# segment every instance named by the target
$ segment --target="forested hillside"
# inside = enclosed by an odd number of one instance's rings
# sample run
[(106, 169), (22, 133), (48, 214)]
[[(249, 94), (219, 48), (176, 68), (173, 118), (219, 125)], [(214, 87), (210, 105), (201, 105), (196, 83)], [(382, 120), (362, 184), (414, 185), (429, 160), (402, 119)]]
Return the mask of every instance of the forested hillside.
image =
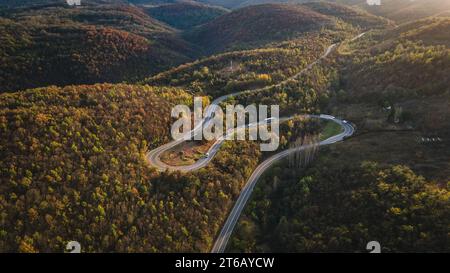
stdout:
[(450, 134), (448, 104), (450, 97), (448, 36), (444, 34), (448, 29), (448, 18), (430, 18), (409, 23), (391, 30), (371, 31), (358, 40), (342, 44), (337, 50), (334, 60), (324, 66), (336, 68), (338, 72), (328, 90), (330, 114), (351, 120), (357, 129), (356, 135), (343, 143), (321, 150), (317, 159), (308, 165), (293, 169), (286, 161), (273, 168), (260, 183), (233, 237), (229, 251), (258, 252), (363, 252), (368, 241), (375, 240), (381, 243), (383, 252), (449, 252), (448, 230), (450, 159), (448, 149)]
[[(149, 189), (148, 180), (152, 173), (142, 161), (142, 155), (148, 144), (155, 145), (168, 137), (170, 104), (155, 95), (155, 90), (149, 87), (96, 85), (92, 86), (70, 86), (63, 89), (52, 87), (11, 94), (0, 95), (1, 113), (1, 192), (1, 251), (62, 251), (66, 237), (76, 236), (89, 245), (91, 250), (97, 250), (109, 240), (117, 239), (124, 234), (124, 224), (131, 228), (134, 221), (133, 211), (138, 209), (139, 192)], [(128, 211), (123, 220), (115, 216), (124, 209)], [(177, 97), (181, 91), (165, 89), (159, 92), (173, 92)]]
[(298, 38), (308, 33), (324, 31), (324, 29), (336, 31), (348, 30), (354, 28), (383, 27), (389, 24), (387, 20), (347, 7), (325, 3), (316, 3), (307, 5), (297, 5), (275, 4), (260, 5), (242, 8), (222, 16), (189, 32), (185, 35), (186, 39), (205, 48), (206, 53), (211, 53), (261, 47), (274, 42), (279, 42)]
[[(356, 28), (380, 27), (386, 25), (388, 21), (343, 6), (320, 3), (305, 5), (265, 5), (242, 9), (216, 18), (227, 10), (189, 2), (180, 2), (153, 7), (136, 7), (128, 5), (109, 4), (105, 5), (94, 4), (73, 8), (63, 5), (50, 4), (31, 9), (26, 7), (8, 10), (0, 19), (0, 30), (2, 34), (2, 43), (0, 47), (1, 68), (0, 77), (0, 92), (12, 91), (55, 84), (61, 86), (69, 84), (90, 84), (98, 82), (134, 82), (173, 66), (186, 62), (199, 55), (219, 51), (259, 47), (320, 32), (324, 30), (351, 32)], [(181, 38), (180, 33), (154, 18), (160, 19), (176, 27), (190, 29), (197, 24), (209, 22), (184, 34), (187, 39), (197, 44), (196, 48)]]
[(296, 4), (308, 2), (311, 2), (311, 0), (199, 0), (199, 1), (215, 5), (222, 6), (233, 9), (238, 9), (244, 7), (253, 5), (270, 4)]
[(192, 104), (191, 97), (186, 95), (182, 89), (129, 85), (107, 85), (52, 87), (0, 95), (1, 174), (0, 195), (0, 252), (63, 252), (68, 241), (77, 240), (83, 245), (83, 252), (159, 252), (208, 251), (216, 232), (246, 179), (255, 166), (260, 154), (255, 143), (231, 143), (225, 146), (211, 165), (197, 172), (184, 175), (177, 173), (158, 173), (147, 165), (144, 156), (146, 151), (160, 144), (167, 139), (170, 126), (170, 110), (172, 103)]
[[(402, 23), (440, 14), (441, 13), (450, 10), (450, 1), (444, 0), (418, 0), (414, 1), (406, 0), (382, 0), (382, 5), (378, 6), (368, 6), (365, 0), (359, 0), (358, 6), (366, 10), (371, 13), (388, 18), (397, 22)], [(345, 0), (340, 2), (346, 3), (352, 0)]]
[(189, 60), (194, 54), (187, 43), (177, 37), (173, 30), (148, 16), (138, 9), (130, 6), (114, 6), (109, 5), (78, 8), (58, 7), (51, 6), (46, 8), (10, 10), (4, 17), (0, 17), (0, 30), (1, 34), (0, 53), (0, 91), (11, 91), (54, 84), (60, 85), (105, 82), (134, 81), (169, 67)]
[[(31, 6), (36, 7), (50, 5), (50, 6), (55, 5), (63, 6), (67, 5), (67, 4), (66, 0), (1, 0), (0, 3), (0, 8), (1, 6), (12, 7), (29, 7)], [(84, 5), (89, 4), (87, 5), (109, 4), (125, 4), (132, 1), (122, 0), (82, 0), (83, 4)]]
[(371, 29), (380, 28), (393, 25), (393, 23), (388, 20), (381, 18), (383, 17), (375, 16), (362, 10), (348, 6), (334, 3), (322, 2), (318, 2), (308, 2), (303, 5), (313, 10), (322, 14), (335, 17), (339, 19), (356, 27), (359, 27), (364, 29), (371, 28)]
[(235, 8), (244, 0), (199, 0), (199, 2), (200, 2), (212, 5), (220, 6), (228, 8)]
[[(430, 16), (434, 16), (443, 12), (450, 10), (450, 2), (446, 0), (381, 0), (382, 5), (368, 5), (366, 0), (330, 0), (322, 2), (332, 2), (342, 4), (359, 8), (375, 15), (382, 16), (400, 23), (412, 21)], [(273, 3), (271, 4), (296, 3), (304, 4), (302, 3), (320, 2), (316, 0), (200, 0), (200, 1), (233, 9), (236, 9), (248, 6)]]
[(394, 103), (400, 101), (442, 95), (450, 92), (450, 51), (448, 47), (450, 36), (446, 35), (450, 24), (450, 18), (433, 18), (410, 23), (390, 31), (370, 34), (350, 49), (349, 63), (344, 64), (342, 81), (344, 89), (349, 92), (348, 99), (355, 101), (368, 101), (376, 99), (380, 102), (387, 101)]
[[(206, 167), (194, 172), (160, 172), (149, 165), (148, 151), (170, 141), (171, 109), (176, 104), (192, 105), (193, 95), (214, 98), (239, 91), (259, 90), (230, 98), (225, 103), (279, 105), (281, 117), (299, 114), (331, 114), (355, 127), (356, 135), (322, 149), (299, 153), (269, 170), (258, 183), (230, 241), (228, 251), (251, 252), (361, 252), (368, 241), (380, 240), (384, 252), (448, 252), (450, 146), (450, 35), (450, 21), (443, 6), (433, 0), (415, 1), (385, 0), (388, 7), (365, 8), (362, 0), (341, 0), (351, 6), (327, 2), (291, 1), (297, 4), (282, 4), (285, 0), (132, 0), (128, 1), (86, 0), (81, 7), (70, 7), (62, 1), (0, 1), (0, 112), (0, 252), (63, 252), (68, 241), (80, 241), (83, 252), (208, 252), (247, 180), (258, 165), (273, 153), (261, 153), (257, 141), (227, 141)], [(341, 129), (297, 117), (281, 126), (279, 151), (335, 135)], [(193, 148), (207, 145), (202, 141), (187, 143)], [(185, 152), (181, 149), (171, 152), (182, 158)], [(414, 20), (434, 14), (439, 8), (439, 16)], [(319, 59), (329, 49), (327, 58)]]
[(208, 22), (220, 16), (229, 12), (227, 9), (219, 7), (215, 7), (191, 1), (180, 1), (172, 4), (167, 4), (151, 7), (144, 7), (144, 10), (152, 17), (166, 23), (171, 26), (178, 29), (188, 29)]
[[(364, 252), (367, 242), (375, 240), (381, 243), (382, 252), (449, 252), (448, 229), (449, 206), (450, 188), (446, 186), (441, 187), (417, 175), (407, 167), (399, 165), (383, 168), (372, 162), (364, 162), (354, 166), (336, 164), (322, 157), (306, 170), (287, 169), (283, 166), (276, 167), (261, 182), (241, 221), (230, 246), (230, 251), (249, 252)], [(331, 167), (323, 168), (324, 164)]]
[(209, 53), (214, 52), (259, 47), (271, 42), (297, 38), (299, 36), (307, 32), (317, 31), (324, 27), (333, 27), (336, 22), (331, 18), (301, 6), (271, 5), (261, 5), (253, 7), (240, 9), (225, 15), (191, 32), (187, 37), (192, 42), (203, 45)]
[(214, 97), (229, 93), (275, 84), (296, 74), (324, 53), (327, 46), (332, 44), (333, 38), (337, 38), (338, 36), (331, 37), (325, 33), (318, 35), (309, 35), (301, 39), (274, 45), (268, 48), (226, 53), (206, 58), (189, 64), (185, 64), (178, 67), (159, 74), (146, 80), (146, 84), (166, 86), (164, 85), (179, 86), (185, 88), (193, 93), (210, 95)]
[[(268, 49), (224, 54), (178, 68), (166, 74), (179, 73), (179, 83), (170, 82), (172, 77), (157, 77), (150, 82), (162, 86), (157, 88), (126, 85), (71, 86), (63, 88), (50, 87), (1, 95), (3, 117), (1, 153), (3, 174), (2, 194), (1, 251), (62, 251), (68, 240), (78, 240), (87, 251), (207, 251), (246, 179), (251, 173), (261, 156), (256, 143), (230, 143), (223, 147), (211, 165), (197, 172), (186, 174), (160, 174), (148, 167), (144, 157), (145, 151), (159, 145), (167, 139), (170, 126), (168, 101), (175, 103), (191, 103), (191, 99), (181, 89), (167, 88), (163, 85), (190, 87), (195, 81), (212, 95), (216, 95), (208, 84), (208, 77), (216, 78), (220, 92), (228, 92), (223, 88), (230, 79), (240, 80), (238, 74), (260, 81), (255, 86), (270, 85), (296, 73), (324, 52), (325, 47), (335, 39), (341, 39), (350, 34), (341, 33), (342, 37), (325, 34), (312, 35), (308, 39), (282, 43)], [(235, 61), (228, 78), (220, 79), (220, 71), (226, 70), (231, 60)], [(309, 98), (306, 104), (314, 109), (317, 101)], [(304, 96), (297, 95), (289, 100), (299, 102)], [(181, 77), (184, 73), (194, 73), (190, 76)], [(316, 96), (312, 89), (308, 96)], [(234, 74), (234, 68), (241, 71)]]

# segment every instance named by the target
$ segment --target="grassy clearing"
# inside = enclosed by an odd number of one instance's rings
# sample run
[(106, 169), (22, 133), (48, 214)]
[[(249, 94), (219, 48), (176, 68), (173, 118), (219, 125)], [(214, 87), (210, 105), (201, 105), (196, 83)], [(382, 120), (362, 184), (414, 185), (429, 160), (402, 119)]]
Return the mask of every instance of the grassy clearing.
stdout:
[(182, 144), (169, 151), (163, 153), (161, 157), (161, 161), (172, 166), (184, 166), (193, 164), (199, 159), (204, 156), (211, 146), (213, 142), (202, 143), (194, 141), (190, 141)]
[(324, 140), (328, 138), (338, 134), (342, 132), (342, 127), (338, 124), (336, 122), (330, 121), (326, 121), (322, 131), (320, 134), (320, 140)]

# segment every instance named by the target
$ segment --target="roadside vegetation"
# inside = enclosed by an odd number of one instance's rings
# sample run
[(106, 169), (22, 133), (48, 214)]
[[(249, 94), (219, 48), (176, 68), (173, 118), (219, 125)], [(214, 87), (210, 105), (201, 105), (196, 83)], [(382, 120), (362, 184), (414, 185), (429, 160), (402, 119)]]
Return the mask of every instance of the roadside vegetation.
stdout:
[(259, 184), (246, 208), (246, 212), (240, 221), (228, 250), (235, 252), (366, 252), (366, 244), (374, 240), (380, 242), (383, 252), (449, 252), (448, 231), (448, 220), (450, 191), (448, 185), (440, 186), (416, 174), (406, 166), (396, 165), (382, 168), (373, 162), (363, 162), (353, 165), (337, 162), (328, 157), (328, 153), (321, 151), (320, 158), (315, 160), (311, 166), (305, 169), (288, 169), (285, 163), (281, 163), (272, 169)]

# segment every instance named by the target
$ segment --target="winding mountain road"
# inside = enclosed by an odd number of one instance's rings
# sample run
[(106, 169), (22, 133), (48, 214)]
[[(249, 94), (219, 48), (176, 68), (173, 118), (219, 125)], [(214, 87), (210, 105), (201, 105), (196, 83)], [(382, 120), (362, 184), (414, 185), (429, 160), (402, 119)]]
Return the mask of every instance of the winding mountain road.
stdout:
[(193, 136), (200, 132), (203, 128), (208, 126), (210, 122), (212, 122), (211, 118), (215, 110), (221, 102), (225, 101), (230, 98), (245, 94), (255, 93), (269, 90), (271, 88), (276, 87), (280, 87), (284, 84), (302, 75), (311, 69), (315, 65), (330, 54), (336, 48), (337, 44), (331, 44), (326, 50), (324, 54), (312, 63), (307, 65), (303, 70), (281, 82), (275, 85), (268, 86), (263, 88), (249, 90), (227, 94), (219, 97), (212, 101), (205, 111), (203, 120), (192, 130), (186, 133), (184, 137), (173, 141), (163, 145), (147, 153), (147, 158), (150, 164), (151, 165), (161, 171), (169, 170), (174, 171), (180, 171), (184, 172), (193, 171), (206, 166), (211, 160), (223, 141), (218, 140), (211, 147), (208, 152), (210, 156), (206, 158), (202, 158), (198, 160), (193, 164), (188, 166), (171, 166), (161, 161), (161, 155), (165, 152), (188, 140)]
[[(225, 95), (217, 98), (207, 107), (202, 122), (189, 132), (183, 138), (170, 142), (151, 151), (147, 154), (147, 158), (150, 164), (161, 171), (167, 170), (187, 172), (196, 170), (205, 166), (211, 161), (219, 150), (225, 139), (224, 137), (219, 138), (208, 150), (209, 156), (198, 160), (194, 164), (187, 166), (172, 166), (162, 162), (160, 158), (163, 153), (173, 148), (194, 136), (204, 127), (208, 126), (211, 121), (212, 114), (218, 105), (229, 98), (245, 94), (264, 91), (274, 87), (279, 87), (285, 83), (300, 76), (308, 71), (315, 65), (328, 56), (337, 46), (337, 44), (331, 44), (322, 56), (295, 75), (275, 85), (253, 90), (248, 90)], [(285, 158), (291, 154), (311, 147), (313, 145), (306, 145), (289, 149), (273, 155), (260, 164), (254, 171), (246, 183), (241, 192), (219, 235), (218, 236), (211, 251), (213, 253), (223, 253), (235, 226), (258, 180), (264, 172), (277, 162)], [(355, 130), (353, 126), (345, 120), (341, 120), (329, 115), (302, 115), (306, 117), (331, 121), (340, 125), (342, 129), (340, 133), (316, 144), (320, 146), (329, 145), (341, 141), (353, 134)], [(366, 33), (362, 33), (350, 40), (353, 41), (362, 37)], [(285, 117), (278, 120), (281, 123), (294, 117)], [(256, 124), (250, 124), (245, 127), (257, 126), (261, 123)]]
[[(264, 172), (277, 162), (285, 158), (289, 155), (296, 152), (310, 148), (314, 145), (311, 144), (285, 150), (270, 157), (260, 164), (254, 171), (246, 183), (240, 194), (236, 203), (226, 221), (221, 231), (216, 240), (211, 252), (214, 253), (222, 253), (225, 249), (229, 239), (236, 224), (257, 182)], [(341, 133), (331, 137), (318, 143), (319, 146), (329, 145), (343, 140), (347, 137), (352, 136), (355, 130), (353, 126), (346, 122), (326, 115), (322, 115), (318, 116), (310, 115), (312, 117), (328, 120), (338, 123), (343, 129)]]

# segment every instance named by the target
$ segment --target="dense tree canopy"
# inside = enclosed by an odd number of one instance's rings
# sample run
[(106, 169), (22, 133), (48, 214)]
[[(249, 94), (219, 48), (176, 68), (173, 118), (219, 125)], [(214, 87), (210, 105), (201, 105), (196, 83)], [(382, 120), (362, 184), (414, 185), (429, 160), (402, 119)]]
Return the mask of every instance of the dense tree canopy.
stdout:
[(231, 251), (314, 252), (365, 252), (366, 243), (374, 240), (381, 243), (383, 252), (449, 252), (448, 224), (450, 205), (450, 189), (448, 185), (440, 186), (423, 178), (404, 166), (394, 166), (387, 168), (382, 168), (369, 161), (355, 167), (332, 164), (327, 168), (323, 168), (325, 162), (321, 160), (306, 170), (290, 170), (282, 166), (275, 168), (262, 182), (251, 204), (247, 207), (246, 216), (242, 220), (230, 247)]

